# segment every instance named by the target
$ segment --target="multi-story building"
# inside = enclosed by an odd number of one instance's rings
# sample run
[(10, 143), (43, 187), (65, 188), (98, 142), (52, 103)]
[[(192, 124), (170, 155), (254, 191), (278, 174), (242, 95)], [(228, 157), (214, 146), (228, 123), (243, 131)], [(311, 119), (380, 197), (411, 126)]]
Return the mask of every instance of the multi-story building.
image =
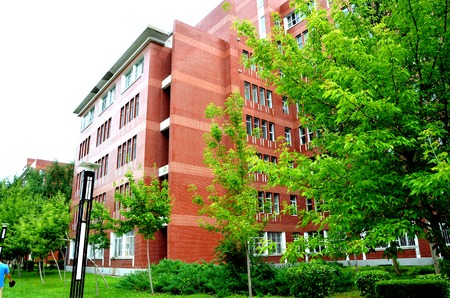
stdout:
[[(72, 207), (74, 211), (79, 201), (81, 162), (95, 162), (102, 166), (96, 171), (94, 199), (106, 205), (113, 217), (120, 218), (120, 206), (114, 201), (114, 192), (126, 190), (124, 175), (130, 169), (138, 179), (143, 176), (142, 168), (148, 176), (154, 173), (155, 166), (161, 179), (168, 179), (172, 197), (174, 198), (171, 220), (166, 229), (157, 234), (156, 240), (151, 241), (151, 260), (155, 262), (163, 258), (178, 259), (189, 262), (214, 259), (214, 250), (220, 235), (213, 234), (199, 227), (200, 216), (188, 190), (189, 184), (196, 184), (200, 190), (210, 184), (212, 177), (210, 169), (203, 164), (204, 133), (209, 131), (209, 122), (204, 116), (205, 109), (211, 101), (221, 106), (233, 90), (239, 90), (245, 100), (244, 115), (248, 133), (248, 142), (255, 146), (261, 158), (270, 161), (276, 161), (277, 138), (281, 136), (295, 149), (310, 155), (306, 145), (314, 135), (305, 127), (299, 127), (296, 105), (288, 105), (283, 97), (277, 94), (259, 78), (256, 67), (245, 68), (242, 63), (242, 55), (250, 56), (252, 52), (231, 27), (236, 16), (251, 20), (259, 31), (260, 37), (265, 37), (273, 25), (272, 12), (279, 12), (283, 18), (286, 31), (296, 37), (300, 46), (307, 42), (307, 33), (304, 20), (289, 5), (289, 0), (238, 0), (229, 2), (232, 10), (226, 11), (219, 5), (194, 27), (175, 20), (172, 33), (148, 26), (128, 49), (103, 76), (74, 111), (82, 119), (82, 124), (76, 161)], [(278, 262), (287, 242), (292, 241), (294, 237), (314, 232), (314, 226), (302, 228), (297, 227), (298, 219), (295, 215), (281, 214), (281, 210), (285, 204), (304, 209), (314, 208), (314, 202), (278, 187), (262, 191), (266, 176), (257, 173), (257, 185), (262, 186), (257, 198), (272, 207), (261, 212), (260, 216), (271, 215), (263, 237), (276, 243), (276, 249), (267, 256), (269, 261)], [(146, 247), (142, 237), (132, 231), (121, 236), (111, 232), (111, 249), (100, 252), (96, 259), (108, 274), (121, 274), (130, 270), (146, 267)], [(406, 239), (405, 256), (415, 260), (430, 254), (429, 245), (414, 239)], [(328, 0), (319, 0), (314, 5), (328, 7)], [(261, 132), (259, 137), (252, 136), (252, 131), (257, 127)], [(372, 258), (381, 259), (381, 254), (374, 253)], [(371, 259), (367, 256), (358, 256), (359, 260)], [(77, 222), (73, 221), (71, 228), (75, 231)]]

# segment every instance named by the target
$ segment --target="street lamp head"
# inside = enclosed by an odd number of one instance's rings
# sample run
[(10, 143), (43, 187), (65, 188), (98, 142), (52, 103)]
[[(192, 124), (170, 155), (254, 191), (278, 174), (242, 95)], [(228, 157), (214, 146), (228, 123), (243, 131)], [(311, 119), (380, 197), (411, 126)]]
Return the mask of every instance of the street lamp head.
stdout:
[(100, 168), (101, 166), (100, 164), (94, 163), (84, 161), (79, 164), (79, 167), (85, 168), (87, 170), (94, 171), (96, 169)]

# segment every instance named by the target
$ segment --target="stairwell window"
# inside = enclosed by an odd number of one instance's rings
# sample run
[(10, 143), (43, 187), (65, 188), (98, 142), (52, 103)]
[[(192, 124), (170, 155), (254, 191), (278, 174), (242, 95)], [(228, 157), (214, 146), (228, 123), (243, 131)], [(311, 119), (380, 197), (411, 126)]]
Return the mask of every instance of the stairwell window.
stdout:
[(122, 76), (122, 91), (124, 91), (129, 87), (141, 76), (143, 72), (144, 60), (145, 59), (141, 58)]

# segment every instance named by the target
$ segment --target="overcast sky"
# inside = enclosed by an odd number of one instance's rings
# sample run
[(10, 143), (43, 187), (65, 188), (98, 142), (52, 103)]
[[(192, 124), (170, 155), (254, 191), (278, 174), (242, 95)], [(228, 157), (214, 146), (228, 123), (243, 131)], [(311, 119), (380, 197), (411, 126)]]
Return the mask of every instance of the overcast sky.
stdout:
[(20, 174), (26, 164), (27, 158), (34, 158), (67, 162), (75, 160), (81, 121), (73, 112), (78, 105), (101, 78), (148, 25), (171, 31), (175, 18), (193, 26), (222, 1), (218, 0), (129, 0), (125, 1), (113, 0), (14, 0), (0, 2), (0, 131), (1, 135), (0, 154), (0, 180)]

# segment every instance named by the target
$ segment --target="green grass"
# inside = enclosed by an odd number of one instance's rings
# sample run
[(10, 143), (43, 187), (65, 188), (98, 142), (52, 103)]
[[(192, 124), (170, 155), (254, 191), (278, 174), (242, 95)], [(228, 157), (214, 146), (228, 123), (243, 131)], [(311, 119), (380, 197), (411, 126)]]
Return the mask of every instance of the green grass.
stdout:
[[(12, 278), (16, 281), (15, 287), (11, 288), (6, 284), (3, 290), (3, 298), (23, 298), (27, 297), (40, 298), (54, 298), (62, 297), (66, 298), (70, 296), (71, 276), (71, 272), (66, 272), (66, 279), (64, 282), (64, 276), (62, 271), (63, 280), (60, 279), (57, 270), (47, 271), (44, 280), (44, 284), (42, 283), (37, 271), (31, 272), (25, 272), (21, 271), (21, 276), (20, 278), (17, 269)], [(91, 274), (86, 274), (84, 290), (84, 297), (87, 298), (91, 297), (104, 298), (124, 297), (129, 298), (149, 297), (150, 293), (129, 291), (117, 288), (115, 286), (119, 279), (118, 277), (105, 276), (109, 287), (106, 288), (102, 278), (98, 275), (98, 297), (96, 294), (95, 279), (95, 275)], [(157, 295), (160, 297), (164, 297), (164, 295)]]
[[(36, 298), (65, 298), (70, 297), (71, 276), (71, 272), (66, 272), (65, 282), (63, 273), (63, 280), (60, 279), (57, 270), (47, 271), (44, 280), (44, 285), (40, 279), (37, 271), (31, 272), (27, 272), (21, 271), (21, 276), (20, 278), (17, 269), (13, 276), (16, 283), (15, 288), (8, 288), (7, 282), (3, 292), (3, 298), (27, 298), (31, 297)], [(116, 288), (115, 286), (119, 280), (119, 277), (105, 276), (108, 284), (108, 288), (106, 288), (102, 278), (98, 275), (98, 297), (96, 294), (95, 279), (95, 275), (91, 274), (86, 274), (84, 293), (84, 298), (131, 298), (150, 297), (150, 292), (138, 292)], [(341, 293), (330, 296), (333, 298), (360, 298), (359, 293), (355, 292)], [(164, 298), (182, 297), (168, 294), (157, 294), (151, 297)], [(210, 295), (191, 295), (183, 297), (196, 298), (210, 298)], [(227, 298), (244, 298), (247, 296), (235, 295)]]

